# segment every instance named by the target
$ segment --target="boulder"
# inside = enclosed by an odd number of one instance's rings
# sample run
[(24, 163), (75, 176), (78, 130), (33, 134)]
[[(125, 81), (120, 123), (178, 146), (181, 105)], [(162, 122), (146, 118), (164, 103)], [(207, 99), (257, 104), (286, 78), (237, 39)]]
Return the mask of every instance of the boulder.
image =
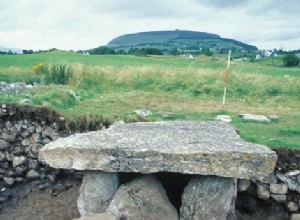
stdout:
[(259, 122), (269, 123), (271, 120), (267, 117), (263, 115), (246, 114), (245, 114), (241, 114), (238, 116), (242, 117), (244, 121), (248, 121)]
[(274, 194), (286, 194), (288, 191), (288, 186), (285, 184), (272, 184), (274, 183), (270, 184), (270, 192)]
[(289, 189), (297, 192), (300, 193), (300, 171), (298, 170), (295, 171), (292, 171), (288, 173), (284, 174), (280, 173), (279, 172), (276, 176), (278, 179), (287, 184)]
[(80, 190), (80, 195), (77, 201), (77, 206), (81, 216), (83, 216), (100, 213), (105, 212), (109, 204), (119, 185), (119, 181), (118, 174), (114, 173), (94, 172), (91, 171), (86, 173), (83, 179), (82, 184)]
[(230, 115), (217, 115), (215, 118), (215, 120), (221, 121), (229, 123), (233, 122), (232, 121), (232, 119)]
[(269, 199), (270, 198), (270, 194), (269, 187), (267, 184), (258, 183), (257, 186), (257, 192), (258, 198), (265, 200)]
[(93, 214), (95, 215), (84, 216), (80, 218), (72, 219), (75, 220), (119, 220), (119, 219), (115, 217), (112, 213), (108, 212), (103, 212), (105, 213)]
[(140, 219), (155, 220), (163, 219), (178, 220), (178, 215), (176, 210), (169, 201), (165, 191), (161, 184), (154, 176), (150, 175), (146, 175), (139, 178), (137, 178), (126, 184), (120, 186), (120, 187), (114, 196), (107, 210), (111, 212), (115, 216), (119, 219), (136, 220)]
[(277, 158), (276, 153), (265, 146), (243, 141), (230, 124), (222, 122), (203, 122), (181, 121), (173, 121), (171, 122), (145, 122), (126, 124), (118, 124), (105, 130), (91, 132), (73, 135), (66, 138), (61, 138), (54, 142), (48, 144), (39, 151), (39, 159), (47, 163), (51, 166), (57, 168), (84, 170), (102, 170), (106, 172), (136, 172), (143, 173), (166, 172), (173, 172), (189, 174), (212, 175), (245, 179), (259, 179), (269, 174), (273, 171)]
[(235, 201), (236, 187), (232, 178), (225, 178), (213, 176), (199, 176), (191, 179), (190, 183), (185, 187), (182, 197), (182, 204), (180, 208), (180, 220), (203, 219), (211, 219), (226, 220), (232, 206), (232, 201)]
[(140, 109), (138, 110), (134, 110), (133, 112), (142, 117), (144, 117), (152, 115), (152, 112), (150, 110), (144, 109)]

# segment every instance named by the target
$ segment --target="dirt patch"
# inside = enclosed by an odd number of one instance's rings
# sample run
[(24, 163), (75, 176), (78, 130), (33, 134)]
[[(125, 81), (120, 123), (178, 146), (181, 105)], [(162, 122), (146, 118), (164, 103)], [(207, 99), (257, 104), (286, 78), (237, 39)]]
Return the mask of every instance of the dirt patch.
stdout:
[(18, 196), (14, 195), (11, 200), (7, 201), (1, 206), (0, 213), (0, 219), (10, 220), (14, 219), (15, 220), (69, 220), (80, 217), (80, 215), (77, 209), (77, 204), (76, 202), (79, 195), (79, 189), (81, 184), (81, 180), (74, 178), (65, 178), (58, 181), (51, 186), (48, 185), (44, 190), (43, 184), (39, 181), (29, 183), (24, 185), (20, 185), (14, 188), (10, 193), (18, 194)]
[(276, 149), (272, 149), (277, 153), (278, 157), (278, 159), (276, 165), (275, 171), (279, 171), (280, 172), (285, 173), (289, 171), (296, 170), (300, 170), (300, 151), (294, 151), (290, 149), (286, 148), (274, 148)]

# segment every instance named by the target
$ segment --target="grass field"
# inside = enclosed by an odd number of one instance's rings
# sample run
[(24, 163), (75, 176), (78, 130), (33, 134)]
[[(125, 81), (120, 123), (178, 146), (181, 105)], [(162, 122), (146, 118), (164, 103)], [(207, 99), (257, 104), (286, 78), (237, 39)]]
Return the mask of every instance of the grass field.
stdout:
[[(28, 55), (0, 56), (0, 80), (11, 82), (22, 81), (29, 83), (40, 80), (41, 76), (36, 74), (31, 67), (41, 63), (50, 65), (63, 64), (71, 66), (74, 70), (74, 74), (68, 85), (43, 85), (29, 92), (26, 97), (30, 99), (30, 105), (46, 105), (62, 114), (68, 119), (75, 122), (83, 119), (91, 122), (103, 120), (114, 121), (120, 120), (131, 121), (143, 120), (136, 115), (133, 110), (144, 108), (151, 110), (154, 114), (145, 120), (173, 120), (177, 119), (198, 120), (211, 120), (218, 114), (228, 114), (232, 116), (234, 126), (246, 140), (267, 145), (271, 147), (288, 147), (292, 149), (300, 149), (300, 67), (286, 68), (281, 66), (282, 62), (281, 56), (273, 60), (265, 60), (253, 63), (240, 61), (232, 61), (231, 66), (226, 105), (223, 109), (221, 103), (223, 89), (224, 71), (226, 67), (226, 57), (216, 56), (210, 57), (197, 57), (193, 59), (185, 59), (180, 57), (162, 56), (141, 57), (116, 55), (94, 56), (86, 56), (69, 52), (56, 52)], [(280, 116), (280, 120), (269, 124), (244, 122), (238, 117), (239, 113), (267, 114), (276, 114)], [(2, 95), (0, 99), (2, 103), (16, 103), (25, 96), (7, 95)], [(176, 116), (164, 118), (158, 112), (162, 111), (175, 112)], [(80, 99), (76, 99), (69, 90), (73, 90)]]

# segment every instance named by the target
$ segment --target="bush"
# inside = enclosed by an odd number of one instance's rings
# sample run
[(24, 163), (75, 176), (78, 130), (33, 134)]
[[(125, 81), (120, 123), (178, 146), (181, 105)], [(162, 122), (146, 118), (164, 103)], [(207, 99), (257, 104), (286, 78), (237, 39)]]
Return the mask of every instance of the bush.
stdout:
[(55, 65), (49, 66), (45, 64), (39, 64), (34, 66), (33, 65), (33, 69), (38, 75), (42, 75), (43, 77), (42, 81), (43, 80), (45, 84), (59, 84), (64, 85), (68, 84), (73, 75), (74, 70), (72, 68), (65, 65)]
[(283, 60), (284, 66), (295, 66), (299, 65), (299, 58), (294, 54), (287, 54), (287, 55), (283, 57)]

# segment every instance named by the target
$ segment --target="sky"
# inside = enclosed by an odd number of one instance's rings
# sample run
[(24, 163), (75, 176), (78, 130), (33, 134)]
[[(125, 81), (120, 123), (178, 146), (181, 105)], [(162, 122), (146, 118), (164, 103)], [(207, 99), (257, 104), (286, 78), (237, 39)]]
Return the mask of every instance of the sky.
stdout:
[(5, 47), (37, 50), (55, 48), (69, 50), (89, 49), (108, 44), (110, 40), (124, 34), (148, 31), (171, 30), (178, 29), (214, 33), (226, 38), (230, 38), (254, 45), (261, 49), (280, 49), (289, 50), (300, 49), (300, 0), (0, 0), (0, 45)]

